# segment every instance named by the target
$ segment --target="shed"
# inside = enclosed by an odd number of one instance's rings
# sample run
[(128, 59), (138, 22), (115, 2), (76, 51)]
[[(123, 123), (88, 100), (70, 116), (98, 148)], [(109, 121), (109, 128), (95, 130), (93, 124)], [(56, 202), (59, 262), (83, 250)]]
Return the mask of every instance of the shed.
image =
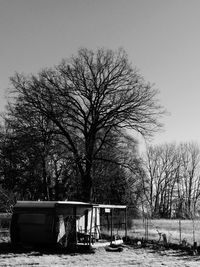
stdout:
[(10, 234), (12, 243), (17, 243), (41, 245), (43, 244), (48, 245), (54, 245), (59, 244), (66, 247), (71, 244), (76, 244), (81, 243), (90, 245), (94, 240), (98, 240), (100, 236), (101, 221), (100, 216), (100, 210), (102, 209), (112, 211), (110, 212), (111, 224), (111, 241), (112, 243), (113, 231), (113, 223), (112, 219), (113, 209), (121, 209), (125, 210), (125, 218), (124, 222), (125, 226), (125, 237), (126, 235), (126, 205), (108, 205), (87, 203), (83, 202), (65, 201), (18, 201), (14, 207), (11, 221)]
[(96, 205), (82, 202), (60, 201), (18, 201), (14, 207), (13, 212), (10, 231), (11, 237), (11, 242), (16, 243), (46, 244), (55, 244), (59, 243), (66, 247), (70, 243), (77, 243), (77, 222), (80, 218), (84, 216), (87, 211), (92, 209)]

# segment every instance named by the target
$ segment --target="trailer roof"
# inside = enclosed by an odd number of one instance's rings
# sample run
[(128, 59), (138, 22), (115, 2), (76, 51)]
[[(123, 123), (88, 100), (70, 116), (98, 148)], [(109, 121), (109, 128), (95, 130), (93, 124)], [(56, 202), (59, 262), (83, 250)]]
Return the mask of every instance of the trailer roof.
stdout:
[(90, 208), (95, 207), (113, 209), (126, 209), (127, 206), (125, 205), (118, 205), (100, 204), (95, 204), (83, 202), (73, 201), (17, 201), (16, 205), (15, 203), (15, 208), (54, 208), (55, 206), (66, 207), (81, 207)]
[(98, 204), (99, 209), (100, 208), (115, 209), (126, 209), (127, 206), (125, 205), (116, 205), (102, 204)]
[(86, 207), (92, 207), (97, 206), (94, 204), (82, 202), (70, 201), (17, 201), (15, 208), (27, 208), (29, 207), (34, 208), (32, 207), (39, 208), (54, 208), (56, 206), (67, 206)]

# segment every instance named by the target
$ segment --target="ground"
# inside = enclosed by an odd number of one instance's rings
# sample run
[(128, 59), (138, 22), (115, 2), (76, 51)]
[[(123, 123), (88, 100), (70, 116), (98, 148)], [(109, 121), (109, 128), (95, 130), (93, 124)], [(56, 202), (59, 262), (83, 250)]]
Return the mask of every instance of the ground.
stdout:
[(104, 247), (97, 248), (94, 254), (51, 254), (44, 254), (34, 251), (26, 253), (11, 253), (1, 252), (0, 259), (0, 266), (38, 266), (45, 267), (49, 266), (53, 267), (54, 266), (58, 267), (65, 266), (75, 266), (79, 267), (86, 266), (93, 266), (97, 267), (104, 266), (131, 266), (156, 267), (160, 266), (177, 267), (194, 267), (200, 265), (200, 256), (191, 256), (187, 254), (180, 251), (168, 250), (156, 251), (150, 248), (134, 248), (129, 246), (125, 246), (122, 252), (106, 252)]
[(97, 247), (94, 254), (82, 254), (74, 253), (70, 254), (62, 253), (44, 253), (32, 250), (25, 251), (25, 249), (15, 253), (10, 248), (10, 241), (8, 235), (4, 236), (0, 233), (0, 266), (18, 266), (22, 267), (27, 266), (52, 267), (71, 266), (80, 267), (89, 266), (93, 267), (112, 266), (127, 266), (158, 267), (162, 266), (169, 267), (195, 267), (200, 266), (200, 255), (189, 255), (189, 253), (178, 250), (166, 249), (162, 246), (148, 245), (148, 247), (144, 248), (137, 244), (133, 245), (123, 245), (123, 252), (107, 252), (103, 246), (98, 242), (94, 243)]

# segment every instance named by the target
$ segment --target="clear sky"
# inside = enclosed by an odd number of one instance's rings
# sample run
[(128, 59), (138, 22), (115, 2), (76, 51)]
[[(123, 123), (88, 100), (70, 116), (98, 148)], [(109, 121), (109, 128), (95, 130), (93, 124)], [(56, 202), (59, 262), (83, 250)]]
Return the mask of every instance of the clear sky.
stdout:
[(102, 47), (114, 49), (122, 47), (126, 50), (132, 63), (139, 68), (145, 79), (155, 84), (160, 91), (159, 97), (161, 102), (171, 114), (164, 119), (165, 126), (164, 132), (155, 135), (154, 143), (189, 141), (195, 141), (200, 142), (200, 21), (200, 0), (194, 0), (0, 0), (0, 111), (3, 111), (6, 102), (5, 91), (9, 84), (9, 77), (13, 75), (15, 71), (26, 73), (36, 73), (44, 67), (50, 67), (59, 63), (62, 58), (69, 57), (81, 47), (85, 47), (94, 49)]

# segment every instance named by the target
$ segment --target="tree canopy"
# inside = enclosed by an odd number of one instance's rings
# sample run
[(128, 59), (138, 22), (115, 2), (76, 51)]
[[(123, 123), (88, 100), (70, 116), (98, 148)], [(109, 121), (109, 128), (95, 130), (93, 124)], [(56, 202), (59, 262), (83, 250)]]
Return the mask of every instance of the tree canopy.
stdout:
[(104, 159), (101, 152), (106, 146), (107, 150), (111, 146), (110, 137), (114, 134), (115, 136), (122, 137), (125, 130), (133, 130), (140, 133), (145, 136), (152, 135), (161, 126), (160, 121), (160, 117), (164, 112), (157, 99), (158, 91), (149, 83), (145, 81), (141, 75), (132, 65), (129, 61), (127, 55), (123, 49), (116, 51), (101, 49), (94, 51), (83, 48), (78, 51), (78, 54), (73, 56), (69, 59), (64, 60), (58, 65), (52, 68), (42, 70), (36, 75), (24, 75), (16, 73), (11, 79), (12, 85), (12, 91), (16, 97), (12, 104), (13, 114), (16, 114), (16, 110), (27, 110), (27, 118), (37, 116), (44, 118), (49, 123), (50, 121), (53, 134), (59, 136), (62, 143), (67, 151), (72, 155), (79, 172), (81, 178), (82, 190), (80, 200), (89, 201), (93, 200), (93, 187), (94, 179), (92, 176), (92, 171), (95, 161)]

